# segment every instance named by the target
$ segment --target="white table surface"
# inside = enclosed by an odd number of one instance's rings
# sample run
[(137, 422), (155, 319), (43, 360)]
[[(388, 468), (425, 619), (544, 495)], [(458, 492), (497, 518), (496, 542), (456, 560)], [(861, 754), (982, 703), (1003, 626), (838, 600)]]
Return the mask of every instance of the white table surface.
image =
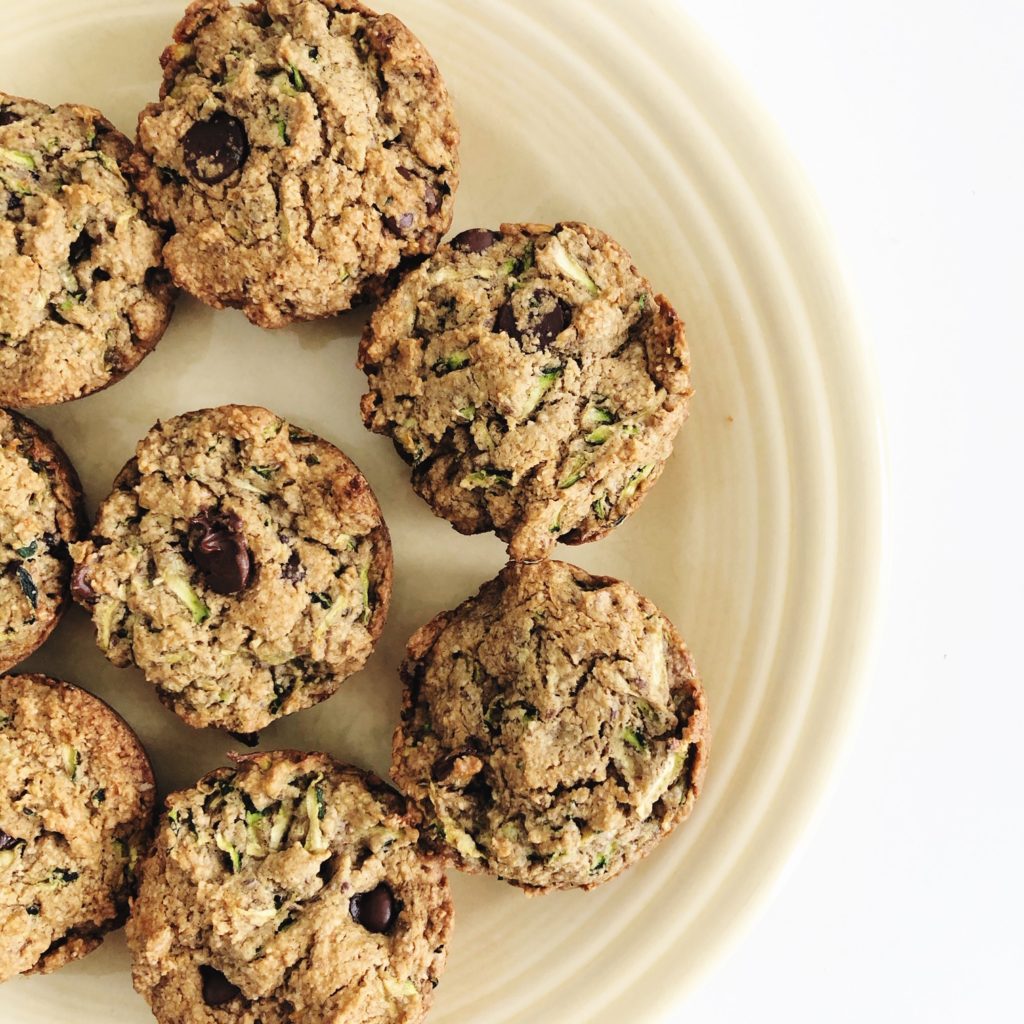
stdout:
[(831, 794), (758, 923), (677, 1010), (672, 1019), (707, 1022), (1024, 1021), (1024, 669), (1019, 651), (1024, 618), (1024, 3), (1019, 0), (857, 0), (774, 0), (679, 0), (681, 8), (740, 72), (807, 170), (831, 222), (873, 347), (889, 441), (891, 574), (874, 678)]

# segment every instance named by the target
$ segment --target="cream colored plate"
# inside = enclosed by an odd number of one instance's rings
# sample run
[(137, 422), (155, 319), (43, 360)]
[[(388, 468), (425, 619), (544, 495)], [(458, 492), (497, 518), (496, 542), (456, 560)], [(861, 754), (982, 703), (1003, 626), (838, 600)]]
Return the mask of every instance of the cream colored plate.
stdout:
[[(490, 0), (397, 0), (392, 6), (431, 48), (457, 101), (464, 137), (464, 184), (458, 198), (456, 227), (573, 218), (591, 222), (620, 239), (687, 320), (697, 394), (673, 460), (641, 512), (606, 541), (557, 553), (591, 570), (624, 577), (660, 604), (688, 639), (707, 683), (715, 737), (706, 791), (692, 818), (645, 863), (598, 891), (529, 900), (499, 881), (453, 877), (457, 926), (433, 1024), (653, 1021), (668, 1011), (760, 905), (818, 801), (862, 684), (878, 586), (882, 495), (876, 400), (832, 250), (798, 173), (722, 63), (670, 4), (569, 0), (548, 4)], [(396, 671), (406, 637), (432, 614), (465, 598), (502, 566), (503, 546), (492, 537), (461, 539), (415, 498), (390, 443), (363, 430), (356, 409), (364, 378), (353, 368), (361, 315), (270, 334), (251, 327), (241, 316), (183, 301), (159, 350), (125, 381), (98, 396), (37, 414), (57, 435), (82, 473), (92, 509), (155, 419), (222, 402), (260, 403), (340, 444), (361, 466), (381, 498), (395, 541), (397, 595), (383, 642), (367, 668), (328, 702), (265, 731), (262, 745), (316, 748), (384, 772), (400, 697)], [(6, 0), (0, 44), (0, 88), (54, 103), (73, 100), (97, 105), (130, 134), (139, 108), (157, 93), (157, 59), (185, 0)], [(31, 665), (78, 682), (112, 702), (136, 726), (155, 761), (162, 789), (184, 785), (223, 760), (232, 743), (220, 734), (193, 732), (162, 708), (137, 671), (112, 669), (96, 651), (86, 617), (75, 609)], [(143, 1022), (152, 1018), (131, 988), (120, 934), (94, 955), (48, 978), (14, 979), (2, 991), (3, 1020), (17, 1024)]]

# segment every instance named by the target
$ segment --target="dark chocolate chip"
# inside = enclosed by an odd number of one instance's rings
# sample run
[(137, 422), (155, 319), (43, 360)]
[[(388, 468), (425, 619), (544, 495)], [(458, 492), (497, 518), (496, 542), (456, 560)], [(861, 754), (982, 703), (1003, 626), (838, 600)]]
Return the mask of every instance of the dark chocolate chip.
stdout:
[(12, 110), (8, 108), (0, 109), (0, 126), (8, 125), (16, 122), (22, 120), (22, 116), (16, 113)]
[(397, 219), (387, 215), (383, 217), (383, 223), (387, 230), (396, 235), (402, 235), (411, 228), (415, 220), (414, 214), (408, 212), (403, 214)]
[(302, 582), (306, 575), (306, 571), (301, 562), (300, 557), (297, 551), (293, 551), (281, 571), (282, 578), (294, 583)]
[(506, 333), (515, 341), (521, 340), (523, 334), (518, 325), (510, 299), (499, 308), (493, 329), (493, 333)]
[(336, 856), (331, 856), (322, 862), (318, 870), (318, 876), (323, 882), (325, 886), (332, 880), (336, 873), (337, 869)]
[(541, 345), (547, 344), (565, 329), (571, 321), (572, 315), (572, 309), (563, 299), (557, 298), (553, 309), (543, 315), (537, 323), (528, 328), (525, 333), (533, 334), (537, 338)]
[(256, 747), (259, 743), (259, 732), (254, 732), (244, 733), (242, 732), (228, 731), (228, 734), (244, 745), (251, 748)]
[(413, 179), (417, 176), (414, 171), (404, 167), (396, 167), (397, 172), (403, 179), (408, 181)]
[(200, 965), (199, 970), (201, 977), (203, 1000), (209, 1006), (216, 1007), (226, 1004), (241, 995), (241, 989), (227, 980), (223, 973), (207, 965)]
[(433, 217), (440, 211), (442, 204), (442, 200), (440, 194), (432, 186), (428, 184), (425, 190), (425, 205), (428, 216)]
[(75, 264), (81, 262), (89, 258), (92, 252), (94, 240), (84, 229), (70, 246), (70, 263)]
[(153, 290), (171, 285), (171, 277), (169, 271), (162, 267), (150, 267), (145, 272), (144, 279), (146, 287)]
[(478, 254), (484, 252), (503, 237), (500, 233), (485, 229), (478, 228), (466, 230), (455, 236), (450, 243), (452, 248), (465, 252)]
[(208, 510), (189, 521), (188, 549), (193, 561), (204, 574), (206, 583), (216, 593), (227, 595), (241, 593), (252, 581), (252, 562), (250, 552), (242, 535), (242, 524), (240, 518), (234, 513), (223, 514)]
[(21, 196), (14, 193), (9, 193), (7, 201), (7, 206), (8, 210), (13, 210), (20, 209), (23, 204)]
[(387, 933), (393, 926), (402, 907), (395, 898), (390, 887), (383, 882), (372, 890), (353, 896), (350, 901), (350, 914), (353, 920), (369, 931), (375, 933)]
[(96, 268), (93, 272), (92, 277), (93, 283), (99, 283), (111, 280), (111, 276), (109, 272), (102, 268)]
[(19, 844), (22, 841), (12, 836), (0, 829), (0, 851), (1, 851), (13, 848)]
[(183, 138), (184, 161), (193, 176), (206, 184), (218, 184), (240, 169), (248, 159), (249, 145), (243, 122), (222, 110), (206, 120), (194, 123)]
[(74, 600), (80, 604), (91, 605), (97, 602), (98, 596), (92, 589), (89, 577), (90, 568), (87, 563), (76, 567), (73, 573), (71, 583), (71, 590)]

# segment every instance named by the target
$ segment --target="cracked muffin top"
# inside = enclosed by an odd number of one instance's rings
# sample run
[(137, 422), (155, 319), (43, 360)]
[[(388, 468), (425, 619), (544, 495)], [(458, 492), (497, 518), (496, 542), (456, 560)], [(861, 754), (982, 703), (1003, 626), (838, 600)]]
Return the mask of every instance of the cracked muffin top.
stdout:
[(162, 58), (164, 76), (159, 102), (144, 109), (139, 120), (135, 176), (153, 215), (175, 227), (164, 258), (178, 284), (209, 305), (240, 307), (251, 321), (266, 328), (334, 314), (376, 294), (401, 262), (432, 253), (450, 224), (459, 174), (459, 135), (448, 93), (433, 60), (403, 23), (390, 14), (378, 15), (354, 0), (259, 0), (246, 6), (232, 6), (229, 0), (198, 0), (189, 7)]
[(226, 406), (188, 413), (157, 424), (142, 441), (99, 510), (91, 538), (71, 547), (76, 565), (71, 593), (93, 616), (99, 648), (117, 665), (136, 664), (157, 688), (160, 698), (193, 727), (216, 726), (242, 734), (253, 733), (276, 719), (325, 699), (366, 662), (384, 626), (391, 595), (392, 561), (390, 537), (371, 487), (342, 451), (260, 407)]
[(642, 857), (690, 813), (702, 786), (710, 737), (705, 698), (691, 655), (668, 619), (629, 585), (555, 560), (510, 565), (454, 611), (442, 613), (412, 636), (402, 671), (405, 686), (402, 719), (394, 738), (392, 777), (420, 809), (424, 829), (464, 871), (494, 874), (530, 892), (601, 885)]
[(104, 934), (124, 922), (134, 885), (136, 864), (148, 840), (155, 797), (152, 771), (144, 750), (128, 725), (104, 703), (75, 686), (38, 675), (0, 677), (0, 919), (0, 982), (18, 973), (49, 972), (99, 947)]
[(192, 788), (169, 796), (153, 853), (142, 866), (140, 889), (127, 930), (135, 985), (162, 1024), (290, 1024), (297, 1021), (343, 1021), (353, 1024), (414, 1024), (424, 1018), (445, 963), (453, 913), (448, 888), (439, 860), (420, 850), (418, 833), (405, 814), (405, 800), (379, 779), (321, 754), (280, 751), (236, 759), (236, 768), (214, 771)]
[(0, 93), (0, 300), (0, 405), (35, 406), (77, 399), (117, 381), (135, 367), (157, 345), (170, 319), (175, 292), (162, 265), (163, 230), (150, 223), (124, 173), (133, 147), (96, 109), (68, 104), (54, 109), (41, 103)]
[(359, 365), (367, 373), (369, 390), (362, 400), (363, 421), (371, 430), (391, 436), (398, 451), (412, 466), (413, 488), (462, 534), (495, 531), (516, 561), (547, 557), (556, 542), (579, 543), (601, 538), (633, 512), (661, 473), (686, 414), (690, 394), (689, 359), (683, 327), (671, 305), (635, 268), (628, 253), (604, 233), (577, 222), (552, 226), (504, 224), (499, 232), (479, 228), (463, 232), (405, 278), (373, 315), (360, 345)]

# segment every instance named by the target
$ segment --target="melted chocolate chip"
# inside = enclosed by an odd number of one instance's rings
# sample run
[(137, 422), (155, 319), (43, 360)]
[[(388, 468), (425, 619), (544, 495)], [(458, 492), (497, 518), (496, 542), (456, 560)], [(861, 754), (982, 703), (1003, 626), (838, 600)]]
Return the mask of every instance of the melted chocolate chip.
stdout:
[(503, 237), (500, 233), (486, 229), (476, 228), (466, 230), (457, 235), (451, 240), (450, 244), (454, 249), (465, 252), (478, 254), (484, 252)]
[(89, 258), (92, 252), (94, 241), (88, 233), (83, 230), (70, 247), (70, 263), (75, 264), (81, 262)]
[(227, 595), (240, 593), (250, 584), (252, 577), (252, 562), (250, 552), (242, 535), (242, 524), (240, 518), (234, 513), (221, 514), (208, 509), (190, 521), (188, 537), (188, 551), (197, 567), (204, 573), (206, 584), (216, 593)]
[(0, 851), (6, 850), (15, 847), (21, 840), (11, 836), (1, 829), (0, 830)]
[(72, 597), (76, 602), (86, 605), (92, 605), (97, 602), (98, 596), (92, 589), (89, 577), (90, 568), (87, 563), (76, 567), (72, 575), (71, 586)]
[(22, 120), (22, 117), (9, 108), (0, 109), (0, 126), (8, 125), (16, 122)]
[(208, 1006), (215, 1007), (226, 1004), (241, 995), (241, 989), (227, 980), (223, 973), (207, 965), (201, 965), (199, 969), (202, 985), (202, 993), (204, 1001)]
[(209, 119), (194, 123), (183, 138), (184, 162), (194, 177), (207, 184), (218, 184), (240, 169), (249, 156), (249, 145), (244, 126), (239, 119), (221, 110), (213, 114)]
[(415, 220), (414, 214), (408, 212), (403, 214), (397, 219), (387, 215), (383, 217), (383, 223), (387, 230), (396, 235), (402, 235), (411, 228)]
[[(524, 326), (520, 325), (510, 299), (499, 308), (493, 329), (494, 333), (504, 332), (517, 342), (526, 336), (533, 336), (543, 348), (547, 345), (570, 324), (572, 316), (572, 310), (569, 304), (560, 298), (554, 298), (550, 292), (539, 290), (532, 297), (528, 323)], [(554, 306), (543, 314), (536, 313), (536, 308), (550, 304), (553, 298)]]
[(387, 933), (393, 926), (401, 910), (401, 905), (395, 898), (390, 887), (383, 882), (368, 892), (355, 895), (351, 898), (349, 907), (351, 918), (367, 930), (374, 933)]

